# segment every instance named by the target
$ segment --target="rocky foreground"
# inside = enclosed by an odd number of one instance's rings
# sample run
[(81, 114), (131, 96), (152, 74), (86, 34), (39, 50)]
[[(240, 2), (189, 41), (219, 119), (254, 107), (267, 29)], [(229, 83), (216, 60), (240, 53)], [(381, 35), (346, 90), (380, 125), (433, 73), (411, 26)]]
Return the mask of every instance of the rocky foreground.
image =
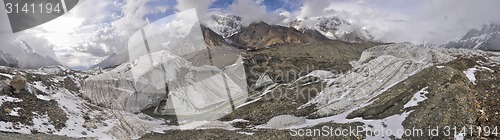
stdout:
[[(229, 122), (234, 129), (226, 130), (214, 129), (204, 130), (169, 130), (162, 134), (157, 133), (145, 135), (144, 139), (160, 139), (164, 137), (179, 138), (187, 137), (192, 139), (217, 138), (221, 136), (228, 138), (243, 139), (258, 139), (275, 138), (298, 139), (361, 139), (365, 138), (406, 139), (430, 139), (434, 138), (443, 139), (498, 139), (497, 131), (490, 131), (499, 125), (498, 110), (500, 75), (499, 53), (458, 49), (424, 48), (405, 43), (377, 46), (364, 50), (362, 54), (352, 56), (354, 60), (335, 60), (337, 56), (343, 56), (338, 58), (350, 58), (340, 54), (336, 54), (331, 50), (325, 51), (333, 54), (308, 56), (308, 52), (293, 51), (295, 48), (310, 47), (306, 50), (313, 50), (317, 48), (326, 49), (314, 45), (290, 46), (259, 51), (250, 53), (249, 65), (265, 66), (266, 70), (261, 70), (262, 74), (269, 75), (270, 79), (268, 86), (256, 94), (251, 103), (222, 118), (223, 122)], [(343, 130), (349, 126), (354, 127), (363, 126), (365, 132), (360, 135), (333, 135), (326, 136), (316, 133), (303, 133), (302, 137), (296, 137), (298, 128), (309, 130), (328, 128)], [(297, 79), (283, 80), (282, 75), (275, 73), (280, 70), (286, 71), (287, 66), (308, 72)], [(422, 134), (394, 135), (380, 135), (371, 132), (384, 129), (396, 131), (408, 129), (421, 130)], [(317, 69), (308, 67), (299, 63), (288, 64), (285, 60), (293, 62), (294, 58), (304, 60), (306, 64), (317, 66), (326, 65)], [(323, 63), (315, 61), (310, 62), (306, 60), (313, 57), (321, 57), (331, 63)], [(434, 128), (442, 128), (436, 136), (429, 133)], [(351, 64), (343, 66), (337, 62), (348, 62)], [(493, 128), (489, 130), (478, 130), (478, 128)], [(456, 131), (445, 131), (454, 127)], [(245, 121), (233, 122), (241, 118)]]
[[(247, 100), (239, 104), (236, 110), (215, 121), (201, 121), (177, 124), (167, 117), (156, 116), (139, 109), (149, 104), (157, 106), (157, 102), (146, 102), (147, 98), (125, 90), (118, 83), (126, 83), (131, 81), (119, 77), (135, 65), (129, 62), (112, 70), (89, 72), (80, 72), (58, 67), (52, 67), (35, 70), (23, 70), (6, 67), (0, 67), (0, 76), (4, 90), (0, 96), (0, 131), (12, 133), (54, 135), (76, 138), (121, 139), (254, 139), (358, 139), (371, 138), (396, 139), (500, 139), (493, 129), (500, 124), (499, 106), (500, 96), (500, 53), (460, 49), (432, 48), (417, 46), (408, 43), (394, 44), (384, 44), (368, 43), (354, 44), (336, 41), (298, 45), (285, 45), (268, 49), (244, 52), (242, 61), (245, 68), (249, 92)], [(360, 135), (335, 135), (323, 136), (312, 131), (325, 129), (334, 131), (360, 127)], [(23, 75), (27, 80), (26, 86), (17, 94), (10, 81), (17, 75)], [(379, 130), (390, 130), (395, 132), (406, 129), (422, 129), (422, 135), (414, 135), (375, 133)], [(101, 88), (107, 87), (109, 94), (90, 92), (89, 88)], [(462, 133), (444, 131), (454, 127), (468, 129)], [(440, 128), (437, 135), (430, 136), (432, 128)], [(100, 77), (111, 77), (109, 82), (102, 81)], [(487, 130), (469, 129), (478, 127), (491, 129)], [(239, 53), (234, 50), (225, 53)]]

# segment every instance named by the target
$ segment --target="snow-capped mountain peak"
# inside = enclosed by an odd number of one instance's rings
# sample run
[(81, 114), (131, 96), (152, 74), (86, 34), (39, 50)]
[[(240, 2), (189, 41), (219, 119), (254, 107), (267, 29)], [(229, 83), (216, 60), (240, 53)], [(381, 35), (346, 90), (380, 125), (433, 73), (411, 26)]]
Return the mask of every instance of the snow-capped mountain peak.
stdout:
[(208, 27), (218, 34), (225, 38), (227, 38), (236, 34), (241, 30), (242, 26), (241, 21), (242, 17), (239, 16), (226, 14), (227, 15), (216, 14), (214, 14), (210, 17), (212, 18), (208, 21), (207, 22), (207, 27)]
[(457, 41), (453, 41), (443, 46), (450, 48), (463, 48), (474, 49), (489, 50), (496, 51), (500, 50), (500, 24), (498, 23), (488, 23), (490, 24), (486, 24), (482, 25), (480, 29), (472, 29), (468, 32), (466, 34), (463, 38)]
[(324, 17), (314, 17), (302, 19), (298, 19), (289, 24), (290, 26), (299, 30), (312, 29), (316, 30), (326, 37), (330, 39), (347, 41), (348, 42), (355, 42), (368, 41), (373, 40), (372, 35), (367, 31), (365, 27), (360, 26), (348, 20), (340, 18), (336, 16), (326, 16)]
[(34, 49), (25, 41), (21, 40), (20, 41), (23, 45), (22, 46), (25, 51), (30, 54), (35, 53)]
[(463, 38), (463, 39), (467, 39), (472, 38), (478, 36), (489, 34), (499, 33), (500, 31), (500, 25), (498, 24), (491, 23), (487, 24), (483, 24), (481, 27), (481, 29), (473, 29), (468, 32)]
[(1, 65), (21, 68), (32, 69), (37, 69), (41, 67), (48, 66), (61, 65), (55, 59), (49, 56), (46, 56), (42, 55), (35, 51), (29, 43), (23, 40), (18, 40), (17, 45), (11, 49), (3, 50), (3, 53), (0, 53), (1, 57), (0, 58), (1, 60), (3, 57), (4, 62), (0, 62)]

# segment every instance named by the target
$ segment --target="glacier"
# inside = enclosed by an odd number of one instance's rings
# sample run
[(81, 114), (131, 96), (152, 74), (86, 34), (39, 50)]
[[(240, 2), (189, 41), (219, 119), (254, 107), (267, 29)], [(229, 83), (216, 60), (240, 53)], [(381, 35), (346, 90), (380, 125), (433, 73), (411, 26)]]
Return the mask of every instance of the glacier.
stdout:
[(332, 78), (325, 79), (329, 86), (319, 93), (316, 97), (300, 107), (300, 109), (313, 105), (318, 109), (314, 114), (321, 116), (325, 116), (336, 115), (350, 110), (356, 108), (371, 104), (373, 98), (409, 77), (430, 66), (445, 63), (461, 57), (470, 56), (487, 56), (488, 52), (467, 50), (463, 49), (451, 49), (424, 47), (419, 46), (409, 43), (392, 44), (376, 46), (366, 50), (362, 54), (359, 60), (350, 62), (353, 67), (351, 71), (345, 74), (340, 74)]

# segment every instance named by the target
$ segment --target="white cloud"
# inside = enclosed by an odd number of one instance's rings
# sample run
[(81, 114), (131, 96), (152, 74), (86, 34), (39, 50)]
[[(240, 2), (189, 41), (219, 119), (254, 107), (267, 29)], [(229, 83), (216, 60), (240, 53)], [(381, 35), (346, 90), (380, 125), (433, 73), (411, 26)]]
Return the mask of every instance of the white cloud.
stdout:
[[(56, 51), (59, 55), (59, 59), (66, 59), (72, 61), (65, 61), (66, 65), (74, 67), (85, 67), (87, 68), (98, 63), (108, 56), (117, 53), (123, 52), (127, 47), (128, 38), (141, 27), (142, 27), (148, 23), (143, 16), (152, 12), (162, 11), (165, 7), (160, 7), (152, 8), (145, 6), (149, 1), (126, 0), (122, 3), (114, 2), (106, 2), (96, 8), (92, 8), (91, 1), (82, 4), (80, 3), (75, 11), (76, 15), (87, 20), (82, 23), (88, 23), (81, 26), (76, 30), (75, 35), (80, 35), (80, 39), (64, 46)], [(90, 11), (94, 11), (96, 15), (102, 15), (102, 13), (107, 13), (106, 16), (99, 16), (93, 17), (94, 15), (85, 14), (85, 11)]]
[(303, 19), (307, 17), (311, 17), (325, 15), (324, 10), (328, 7), (331, 2), (332, 1), (326, 0), (306, 0), (301, 8), (299, 13), (297, 17), (299, 19)]
[[(151, 0), (135, 0), (113, 1), (91, 0), (79, 1), (78, 5), (62, 16), (40, 26), (14, 34), (2, 32), (0, 40), (3, 44), (0, 49), (3, 51), (16, 50), (20, 50), (19, 45), (14, 42), (17, 40), (23, 40), (29, 43), (35, 51), (42, 55), (52, 57), (58, 60), (63, 60), (62, 64), (72, 67), (87, 67), (96, 64), (104, 58), (112, 54), (126, 49), (128, 38), (141, 27), (148, 24), (144, 17), (147, 14), (152, 14), (160, 12), (165, 12), (170, 7), (158, 5), (150, 6), (145, 5)], [(1, 22), (1, 29), (9, 27), (8, 23)], [(3, 13), (0, 17), (8, 18)]]
[[(500, 5), (500, 1), (486, 0), (469, 1), (469, 0), (413, 1), (385, 0), (368, 0), (346, 1), (318, 1), (313, 0), (305, 2), (300, 12), (298, 17), (315, 16), (332, 14), (335, 10), (337, 15), (366, 27), (370, 31), (372, 32), (377, 39), (390, 42), (403, 42), (407, 41), (415, 43), (421, 43), (428, 42), (437, 44), (460, 38), (469, 30), (491, 21), (498, 21), (500, 18), (498, 5)], [(323, 9), (324, 5), (330, 5)]]
[(492, 0), (477, 0), (473, 1), (465, 0), (442, 0), (440, 1), (425, 1), (419, 10), (420, 12), (411, 19), (413, 23), (420, 25), (421, 28), (425, 28), (426, 33), (421, 33), (429, 35), (427, 37), (423, 37), (422, 40), (437, 41), (445, 41), (451, 39), (461, 38), (469, 29), (478, 27), (485, 23), (500, 20), (500, 9), (498, 6), (500, 5), (500, 1)]
[(176, 10), (181, 11), (188, 10), (194, 8), (198, 11), (197, 12), (198, 18), (201, 20), (207, 20), (208, 16), (207, 14), (209, 10), (209, 8), (214, 1), (215, 0), (177, 0)]
[[(126, 49), (129, 36), (147, 23), (143, 16), (154, 13), (163, 13), (171, 8), (175, 8), (180, 11), (196, 8), (201, 21), (207, 20), (210, 13), (227, 13), (239, 15), (243, 17), (242, 21), (245, 26), (253, 22), (263, 21), (272, 24), (282, 24), (282, 22), (290, 22), (297, 18), (303, 18), (316, 16), (335, 15), (342, 17), (367, 28), (376, 38), (383, 41), (396, 42), (410, 41), (416, 43), (428, 42), (435, 43), (442, 43), (449, 40), (460, 38), (470, 29), (491, 21), (500, 21), (500, 7), (500, 1), (492, 0), (445, 0), (435, 1), (431, 0), (423, 1), (377, 0), (307, 0), (303, 2), (284, 0), (286, 5), (290, 5), (294, 3), (303, 3), (297, 11), (290, 11), (280, 9), (273, 11), (269, 11), (262, 0), (237, 0), (225, 9), (209, 9), (215, 0), (177, 0), (177, 6), (147, 6), (147, 3), (154, 0), (126, 0), (120, 1), (82, 0), (74, 9), (61, 17), (39, 27), (14, 34), (0, 33), (0, 41), (4, 43), (0, 47), (3, 52), (16, 46), (15, 40), (23, 40), (31, 44), (35, 51), (47, 56), (57, 58), (69, 66), (89, 66), (97, 63), (107, 56)], [(8, 23), (3, 20), (0, 24), (0, 30), (8, 29)], [(0, 13), (0, 18), (7, 19), (6, 15)]]
[(104, 59), (101, 57), (97, 57), (88, 53), (83, 53), (79, 51), (74, 50), (73, 48), (65, 47), (59, 47), (61, 48), (57, 48), (54, 50), (58, 55), (59, 53), (58, 58), (61, 60), (65, 60), (65, 64), (72, 67), (72, 68), (81, 69), (87, 69), (90, 67), (94, 64), (98, 63)]
[(171, 8), (168, 6), (157, 6), (155, 7), (149, 8), (148, 12), (146, 13), (151, 14), (164, 13)]
[(267, 11), (267, 7), (264, 5), (260, 5), (263, 3), (261, 2), (257, 2), (253, 0), (238, 0), (234, 2), (236, 3), (231, 4), (228, 8), (229, 12), (243, 17), (242, 19), (242, 23), (245, 27), (246, 26), (253, 22), (258, 22), (263, 21), (270, 24), (280, 24), (286, 17), (282, 16), (278, 11), (276, 12), (272, 12), (268, 13)]

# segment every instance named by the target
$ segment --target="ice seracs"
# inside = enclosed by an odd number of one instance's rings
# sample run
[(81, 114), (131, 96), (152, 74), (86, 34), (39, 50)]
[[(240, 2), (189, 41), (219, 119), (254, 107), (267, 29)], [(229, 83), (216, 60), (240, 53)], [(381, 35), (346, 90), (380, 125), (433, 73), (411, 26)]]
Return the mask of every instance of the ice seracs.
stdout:
[(329, 115), (341, 113), (363, 104), (368, 100), (376, 96), (410, 76), (435, 63), (446, 62), (455, 58), (450, 56), (429, 48), (423, 48), (407, 43), (395, 44), (377, 46), (364, 51), (358, 61), (350, 62), (353, 66), (353, 70), (345, 74), (342, 74), (335, 78), (329, 79), (333, 84), (325, 89), (317, 96), (302, 107), (315, 104), (318, 109), (317, 114), (322, 115)]
[(329, 86), (322, 91), (317, 96), (301, 107), (303, 108), (314, 104), (318, 110), (315, 114), (322, 116), (335, 115), (349, 110), (353, 108), (370, 104), (370, 99), (384, 92), (390, 88), (411, 76), (430, 66), (441, 64), (454, 60), (459, 57), (484, 56), (488, 56), (487, 52), (476, 51), (461, 49), (451, 49), (424, 47), (417, 46), (409, 43), (399, 43), (395, 44), (383, 45), (373, 47), (364, 51), (358, 61), (351, 62), (353, 69), (344, 74), (338, 74), (334, 77), (325, 79)]

